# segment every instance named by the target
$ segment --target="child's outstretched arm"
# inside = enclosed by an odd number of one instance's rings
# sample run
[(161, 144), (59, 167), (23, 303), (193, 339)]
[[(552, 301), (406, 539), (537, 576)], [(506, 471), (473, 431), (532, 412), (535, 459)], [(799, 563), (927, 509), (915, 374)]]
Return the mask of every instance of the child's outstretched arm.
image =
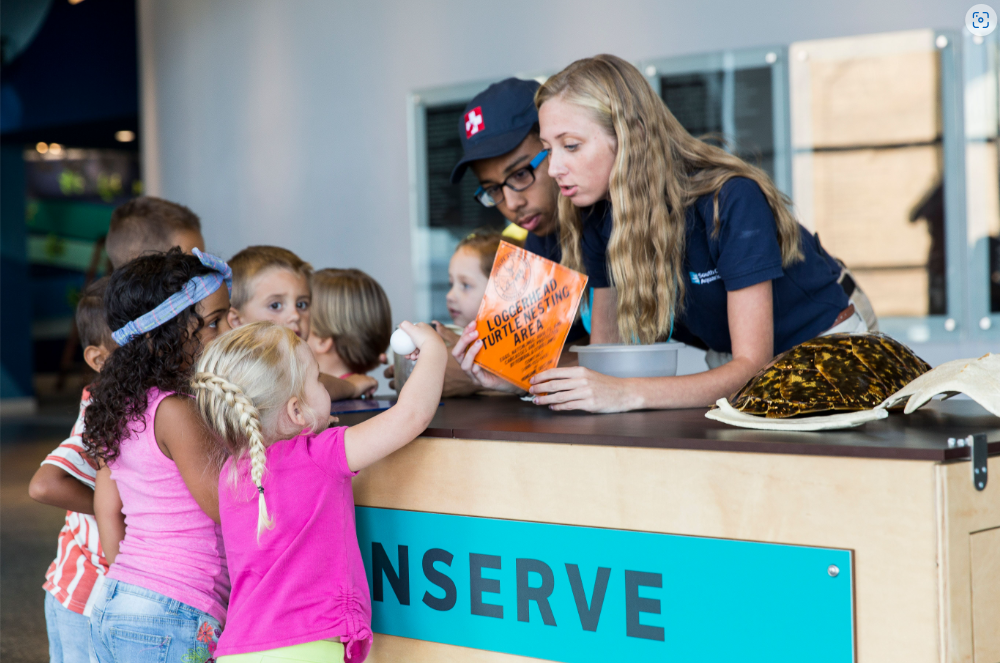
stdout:
[(366, 375), (353, 375), (343, 379), (327, 374), (321, 373), (319, 379), (330, 395), (332, 401), (358, 398), (365, 394), (372, 395), (378, 384), (377, 380)]
[(358, 471), (374, 463), (410, 442), (427, 428), (436, 411), (440, 401), (448, 353), (444, 342), (434, 329), (425, 323), (415, 325), (404, 321), (400, 326), (413, 340), (418, 349), (408, 357), (418, 359), (399, 396), (397, 403), (386, 411), (358, 425), (348, 428), (345, 434), (345, 451), (348, 464), (352, 471)]
[(122, 503), (116, 483), (111, 477), (110, 469), (105, 465), (98, 470), (93, 493), (94, 514), (98, 524), (98, 531), (102, 549), (108, 564), (113, 563), (119, 551), (119, 546), (125, 535), (125, 518), (122, 512)]
[(188, 489), (200, 507), (214, 522), (219, 523), (218, 488), (220, 469), (216, 466), (214, 449), (218, 443), (200, 415), (194, 399), (186, 396), (171, 396), (164, 399), (157, 409), (154, 426), (156, 440), (163, 453), (175, 463)]
[(94, 514), (94, 490), (67, 472), (54, 465), (44, 464), (36, 471), (29, 485), (29, 495), (34, 501), (68, 510), (86, 514)]

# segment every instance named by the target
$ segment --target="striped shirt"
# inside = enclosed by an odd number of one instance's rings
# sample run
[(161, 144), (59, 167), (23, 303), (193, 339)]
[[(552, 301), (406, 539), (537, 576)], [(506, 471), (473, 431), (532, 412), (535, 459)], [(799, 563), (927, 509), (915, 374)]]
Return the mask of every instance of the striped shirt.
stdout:
[[(101, 547), (95, 518), (91, 515), (67, 511), (65, 523), (59, 534), (57, 555), (46, 573), (46, 581), (43, 586), (64, 608), (89, 617), (93, 597), (99, 596), (98, 590), (108, 569)], [(91, 488), (95, 487), (96, 469), (85, 453), (82, 438), (85, 409), (90, 401), (90, 393), (85, 389), (81, 399), (79, 416), (68, 438), (46, 457), (42, 464), (54, 465)]]

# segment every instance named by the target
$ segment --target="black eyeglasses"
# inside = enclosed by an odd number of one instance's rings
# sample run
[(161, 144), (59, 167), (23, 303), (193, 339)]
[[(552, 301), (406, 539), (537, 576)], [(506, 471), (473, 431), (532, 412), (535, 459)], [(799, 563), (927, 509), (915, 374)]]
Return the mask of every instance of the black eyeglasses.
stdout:
[(549, 150), (544, 150), (535, 156), (527, 166), (521, 168), (512, 174), (501, 184), (484, 187), (480, 186), (474, 194), (475, 199), (488, 209), (494, 207), (503, 201), (503, 188), (506, 187), (517, 192), (523, 191), (530, 187), (535, 181), (535, 170), (549, 154)]

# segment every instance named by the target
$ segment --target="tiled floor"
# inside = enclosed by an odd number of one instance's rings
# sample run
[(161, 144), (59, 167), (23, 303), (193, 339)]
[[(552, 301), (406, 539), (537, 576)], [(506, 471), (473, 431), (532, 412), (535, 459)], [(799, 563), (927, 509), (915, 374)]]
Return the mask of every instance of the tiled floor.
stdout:
[(44, 593), (41, 588), (45, 571), (55, 555), (57, 536), (65, 516), (64, 511), (36, 503), (28, 497), (27, 488), (31, 477), (43, 458), (67, 436), (75, 420), (76, 403), (67, 401), (45, 407), (42, 415), (28, 418), (4, 418), (0, 426), (0, 597), (0, 659), (5, 663), (43, 663), (48, 661), (48, 647), (43, 608)]

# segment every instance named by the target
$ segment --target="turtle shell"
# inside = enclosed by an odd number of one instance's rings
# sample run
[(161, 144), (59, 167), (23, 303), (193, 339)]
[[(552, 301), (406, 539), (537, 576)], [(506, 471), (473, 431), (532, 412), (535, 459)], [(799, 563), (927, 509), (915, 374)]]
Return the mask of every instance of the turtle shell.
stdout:
[(930, 366), (904, 345), (882, 333), (836, 334), (818, 337), (794, 347), (778, 356), (729, 399), (731, 405), (741, 411), (770, 418), (782, 418), (833, 411), (859, 411), (873, 408), (917, 377), (930, 370)]

